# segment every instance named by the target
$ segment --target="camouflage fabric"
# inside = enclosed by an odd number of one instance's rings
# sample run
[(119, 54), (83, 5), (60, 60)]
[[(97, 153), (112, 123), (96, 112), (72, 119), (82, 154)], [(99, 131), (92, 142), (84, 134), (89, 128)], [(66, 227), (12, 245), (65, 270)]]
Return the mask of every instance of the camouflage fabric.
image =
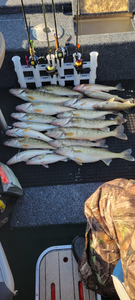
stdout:
[(115, 296), (116, 292), (113, 283), (111, 275), (115, 266), (120, 258), (122, 263), (125, 287), (130, 299), (135, 299), (135, 181), (123, 179), (116, 179), (103, 184), (90, 196), (85, 203), (85, 207), (84, 209), (87, 220), (87, 225), (85, 237), (85, 249), (78, 267), (80, 277), (84, 285), (88, 288), (106, 297)]

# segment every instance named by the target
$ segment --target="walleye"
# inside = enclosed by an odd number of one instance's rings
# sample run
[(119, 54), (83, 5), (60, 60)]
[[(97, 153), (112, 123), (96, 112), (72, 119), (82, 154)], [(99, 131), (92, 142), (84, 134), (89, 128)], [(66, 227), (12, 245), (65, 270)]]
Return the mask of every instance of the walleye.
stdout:
[(89, 110), (93, 110), (93, 106), (96, 105), (100, 105), (100, 104), (105, 102), (97, 99), (90, 98), (92, 99), (88, 98), (84, 98), (80, 99), (76, 99), (78, 100), (74, 99), (70, 100), (63, 103), (65, 105), (63, 106), (70, 107), (78, 109)]
[(11, 158), (7, 161), (7, 165), (9, 165), (16, 164), (16, 163), (24, 161), (24, 162), (29, 161), (27, 160), (38, 155), (43, 155), (48, 153), (52, 153), (54, 151), (52, 150), (40, 150), (36, 149), (38, 150), (25, 150), (20, 152), (16, 154)]
[(67, 162), (68, 159), (66, 159), (68, 158), (62, 155), (59, 155), (55, 153), (53, 154), (40, 155), (35, 157), (34, 157), (26, 162), (27, 165), (41, 165), (47, 168), (49, 168), (48, 164), (55, 163), (55, 162), (62, 161)]
[(130, 149), (124, 151), (120, 153), (117, 153), (111, 152), (106, 149), (96, 149), (98, 148), (92, 149), (94, 148), (77, 147), (71, 146), (73, 147), (65, 147), (56, 149), (55, 152), (61, 155), (65, 155), (69, 158), (73, 160), (77, 163), (81, 165), (83, 164), (81, 163), (89, 163), (96, 162), (100, 160), (102, 160), (105, 164), (109, 166), (113, 158), (118, 158), (124, 159), (130, 161), (135, 161), (135, 157), (134, 159), (131, 155), (132, 150)]
[(8, 140), (3, 143), (5, 146), (16, 147), (14, 148), (30, 149), (54, 149), (56, 148), (50, 145), (46, 142), (39, 140), (31, 138), (13, 138)]
[(49, 129), (56, 128), (58, 127), (51, 124), (41, 123), (25, 122), (15, 122), (12, 124), (14, 127), (21, 128), (27, 128), (32, 129), (38, 131), (45, 131)]
[(12, 112), (11, 117), (21, 121), (35, 122), (40, 123), (51, 123), (55, 118), (56, 120), (56, 118), (50, 115), (48, 116), (49, 115), (37, 114), (39, 113), (34, 114), (24, 113), (26, 112), (22, 113), (13, 113)]
[(51, 140), (49, 137), (42, 133), (35, 130), (33, 130), (29, 128), (24, 129), (20, 128), (14, 128), (6, 131), (6, 135), (12, 136), (15, 137), (21, 137), (30, 138), (42, 140), (48, 142)]
[(28, 103), (30, 102), (16, 106), (16, 110), (19, 111), (23, 111), (23, 112), (43, 114), (50, 115), (54, 115), (61, 112), (73, 110), (70, 108), (66, 107), (59, 104), (60, 105), (49, 103), (51, 104), (47, 103), (35, 103), (37, 102), (33, 103)]
[(40, 90), (24, 89), (18, 88), (20, 89), (10, 89), (9, 92), (13, 95), (18, 97), (25, 101), (38, 102), (58, 103), (62, 103), (67, 100), (67, 96), (66, 95), (64, 96), (66, 97), (53, 94), (49, 94), (44, 92)]
[(46, 133), (47, 136), (57, 139), (80, 139), (94, 141), (104, 138), (111, 137), (116, 137), (123, 140), (127, 140), (127, 137), (125, 133), (124, 132), (124, 127), (123, 125), (119, 125), (115, 130), (111, 131), (104, 131), (93, 129), (75, 128), (76, 127), (71, 128), (67, 128), (61, 127), (60, 129), (56, 129), (48, 130)]
[(116, 95), (110, 94), (106, 92), (98, 91), (92, 91), (86, 90), (84, 93), (85, 96), (92, 98), (94, 98), (102, 100), (108, 100), (112, 98), (113, 98), (118, 101), (120, 102), (124, 102), (130, 99), (124, 99)]
[[(81, 110), (78, 109), (77, 111), (76, 109), (68, 112), (65, 112), (57, 114), (57, 118), (66, 118), (75, 117), (77, 118), (90, 119), (88, 120), (93, 119), (102, 118), (107, 115), (110, 114), (116, 114), (116, 113), (109, 111), (102, 111), (92, 110), (88, 110), (88, 111), (83, 109)], [(53, 120), (50, 122), (51, 123)]]
[(135, 103), (133, 103), (131, 99), (131, 102), (130, 100), (126, 102), (122, 103), (118, 102), (113, 99), (110, 99), (110, 100), (103, 103), (102, 101), (102, 103), (93, 105), (93, 108), (99, 110), (109, 110), (113, 111), (111, 110), (122, 111), (126, 111), (134, 107), (135, 107)]
[(86, 90), (93, 91), (101, 91), (108, 92), (112, 90), (124, 91), (124, 89), (123, 89), (121, 84), (120, 83), (114, 87), (112, 86), (108, 86), (97, 84), (82, 84), (77, 86), (73, 88), (73, 90), (78, 91), (82, 93), (86, 91)]
[(50, 145), (55, 147), (58, 148), (70, 146), (76, 146), (91, 147), (101, 147), (105, 148), (109, 147), (105, 144), (105, 139), (102, 139), (95, 142), (86, 141), (84, 140), (65, 139), (63, 140), (53, 140), (49, 142)]
[(38, 90), (48, 93), (51, 93), (56, 95), (65, 96), (79, 96), (80, 94), (80, 93), (71, 88), (57, 85), (52, 84), (50, 85), (46, 85), (39, 88)]
[(78, 118), (67, 118), (57, 119), (53, 121), (52, 122), (53, 125), (64, 127), (73, 127), (86, 128), (101, 129), (103, 130), (109, 126), (116, 125), (120, 125), (126, 122), (127, 120), (123, 118), (123, 116), (124, 115), (120, 114), (115, 118), (110, 120), (98, 119), (89, 120)]

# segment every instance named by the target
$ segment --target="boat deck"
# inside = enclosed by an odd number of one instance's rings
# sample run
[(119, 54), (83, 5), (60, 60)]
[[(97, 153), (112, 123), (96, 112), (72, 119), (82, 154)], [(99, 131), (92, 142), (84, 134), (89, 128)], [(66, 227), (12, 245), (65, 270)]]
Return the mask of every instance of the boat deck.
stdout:
[(77, 264), (72, 253), (71, 245), (66, 245), (64, 246), (57, 246), (51, 247), (42, 252), (38, 259), (36, 267), (36, 283), (35, 300), (76, 300), (101, 300), (101, 296), (96, 294), (92, 291), (85, 288), (82, 284), (79, 277)]

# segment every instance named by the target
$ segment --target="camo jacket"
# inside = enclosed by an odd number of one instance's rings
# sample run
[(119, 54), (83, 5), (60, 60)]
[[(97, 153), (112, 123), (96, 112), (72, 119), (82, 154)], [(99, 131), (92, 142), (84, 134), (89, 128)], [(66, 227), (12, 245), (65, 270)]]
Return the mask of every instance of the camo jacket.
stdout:
[(119, 259), (121, 259), (123, 271), (125, 287), (130, 299), (135, 300), (135, 181), (120, 178), (105, 183), (98, 188), (87, 200), (85, 203), (84, 210), (87, 220), (87, 226), (85, 236), (85, 248), (80, 263), (79, 261), (78, 269), (80, 277), (84, 285), (88, 288), (103, 296), (108, 297), (115, 296), (116, 294), (111, 275), (112, 275), (113, 270)]

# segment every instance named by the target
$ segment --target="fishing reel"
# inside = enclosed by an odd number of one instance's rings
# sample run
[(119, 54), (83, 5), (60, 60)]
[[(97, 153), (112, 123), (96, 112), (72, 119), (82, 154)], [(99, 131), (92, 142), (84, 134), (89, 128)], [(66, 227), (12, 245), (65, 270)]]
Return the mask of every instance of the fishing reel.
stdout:
[(29, 65), (34, 67), (35, 69), (36, 67), (36, 66), (38, 63), (38, 59), (36, 55), (32, 56), (30, 56), (28, 61)]
[(78, 60), (78, 56), (75, 61), (74, 66), (78, 74), (81, 73), (81, 72), (83, 68), (83, 60), (79, 58)]
[(55, 52), (55, 56), (57, 60), (58, 58), (59, 62), (60, 68), (61, 66), (61, 59), (63, 59), (66, 53), (64, 48), (63, 47), (59, 47)]
[(57, 71), (56, 66), (53, 66), (52, 61), (51, 59), (46, 69), (46, 71), (52, 78), (54, 74), (55, 76), (57, 73)]

